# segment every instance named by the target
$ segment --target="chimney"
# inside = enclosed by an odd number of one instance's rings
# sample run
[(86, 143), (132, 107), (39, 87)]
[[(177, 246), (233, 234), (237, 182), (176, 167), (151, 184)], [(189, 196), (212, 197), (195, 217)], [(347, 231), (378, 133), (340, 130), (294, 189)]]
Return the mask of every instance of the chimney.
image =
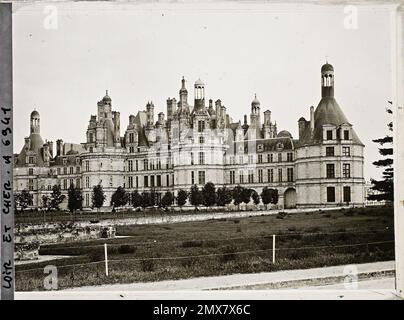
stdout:
[(26, 150), (29, 150), (30, 146), (30, 138), (28, 137), (26, 137), (24, 138), (25, 144), (24, 146)]
[(49, 141), (48, 143), (50, 156), (53, 158), (53, 141)]
[(209, 108), (212, 109), (213, 107), (213, 100), (211, 99), (209, 99)]
[(310, 129), (312, 133), (314, 130), (314, 106), (311, 106), (310, 109)]
[(270, 110), (266, 110), (264, 113), (264, 126), (269, 126), (271, 122), (271, 112)]
[(63, 141), (62, 139), (58, 139), (56, 142), (56, 154), (57, 156), (61, 156), (62, 154)]
[(298, 121), (299, 136), (299, 140), (300, 140), (304, 137), (303, 136), (306, 126), (306, 121), (304, 117), (301, 117)]

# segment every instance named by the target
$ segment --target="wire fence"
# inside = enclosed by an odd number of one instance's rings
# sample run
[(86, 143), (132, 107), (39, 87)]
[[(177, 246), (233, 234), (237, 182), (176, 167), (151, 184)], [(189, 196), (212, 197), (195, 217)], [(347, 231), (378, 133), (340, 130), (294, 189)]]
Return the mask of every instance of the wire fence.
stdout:
[[(136, 258), (114, 259), (108, 259), (109, 264), (124, 262), (138, 262), (151, 260), (155, 261), (178, 260), (190, 259), (207, 258), (234, 255), (253, 254), (267, 252), (272, 252), (275, 250), (271, 248), (269, 249), (263, 249), (218, 253), (203, 254), (199, 255), (176, 256), (154, 257)], [(362, 246), (377, 245), (394, 243), (394, 240), (389, 240), (383, 241), (366, 242), (349, 244), (333, 245), (312, 246), (292, 247), (280, 247), (275, 249), (277, 252), (309, 250), (320, 250), (332, 248), (332, 249), (341, 248), (359, 247)], [(58, 266), (59, 269), (72, 268), (76, 267), (93, 265), (104, 264), (106, 260), (102, 260), (98, 261), (74, 264), (62, 265)], [(25, 273), (39, 270), (43, 270), (43, 268), (29, 268), (31, 269), (16, 270), (16, 273)], [(337, 234), (335, 233), (321, 233), (324, 234)]]

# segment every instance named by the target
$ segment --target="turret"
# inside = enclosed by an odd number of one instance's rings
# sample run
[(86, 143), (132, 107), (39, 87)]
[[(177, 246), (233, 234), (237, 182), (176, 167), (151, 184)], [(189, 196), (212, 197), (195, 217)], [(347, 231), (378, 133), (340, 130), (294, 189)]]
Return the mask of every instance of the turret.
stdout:
[(204, 84), (201, 79), (199, 79), (195, 82), (194, 87), (195, 92), (194, 95), (194, 100), (195, 100), (194, 104), (195, 110), (199, 110), (204, 109), (205, 105), (205, 89)]
[(38, 112), (34, 109), (34, 111), (32, 111), (30, 118), (30, 133), (33, 134), (40, 134), (40, 116)]
[(332, 65), (327, 63), (322, 66), (321, 71), (321, 88), (322, 98), (330, 97), (334, 97), (334, 70)]

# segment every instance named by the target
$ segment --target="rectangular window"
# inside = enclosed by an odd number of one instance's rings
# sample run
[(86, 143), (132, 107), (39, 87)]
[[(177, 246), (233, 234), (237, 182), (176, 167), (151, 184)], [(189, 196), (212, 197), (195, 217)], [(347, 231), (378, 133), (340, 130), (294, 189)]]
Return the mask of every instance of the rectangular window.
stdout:
[(87, 177), (85, 178), (86, 188), (89, 188), (90, 186), (90, 182), (89, 177)]
[(138, 170), (138, 160), (136, 160), (135, 163), (135, 168), (137, 172)]
[(143, 163), (144, 161), (144, 170), (148, 170), (148, 160), (146, 159), (144, 159)]
[(67, 175), (67, 167), (64, 167), (63, 170), (63, 174), (66, 175)]
[(133, 162), (134, 161), (130, 160), (128, 162), (128, 170), (129, 172), (133, 171)]
[(292, 162), (293, 160), (293, 153), (289, 152), (288, 154), (287, 152), (287, 160), (288, 162)]
[(348, 157), (350, 156), (350, 147), (345, 146), (343, 147), (342, 148), (342, 154), (343, 156)]
[(262, 154), (258, 155), (258, 163), (261, 164), (263, 159)]
[(148, 176), (144, 176), (144, 186), (145, 188), (149, 187), (148, 178)]
[(335, 202), (335, 187), (327, 187), (327, 202)]
[(191, 165), (194, 165), (194, 156), (192, 151), (190, 154), (191, 161)]
[(80, 178), (76, 178), (76, 187), (80, 189), (81, 187), (81, 182)]
[(150, 185), (151, 187), (155, 187), (155, 178), (156, 177), (152, 176), (150, 178)]
[(34, 173), (34, 172), (33, 168), (29, 168), (28, 172), (29, 170), (28, 174), (30, 175), (33, 175)]
[(327, 130), (326, 133), (326, 139), (329, 140), (333, 140), (333, 131), (331, 130)]
[(128, 188), (133, 188), (133, 178), (134, 177), (130, 176), (128, 178)]
[(344, 186), (343, 189), (343, 201), (347, 203), (351, 202), (351, 188), (348, 186)]
[(200, 120), (199, 122), (198, 120), (198, 132), (203, 132), (205, 129), (205, 122)]
[(195, 183), (195, 176), (194, 171), (191, 171), (191, 184), (194, 185)]
[(294, 180), (294, 175), (293, 168), (287, 168), (287, 181), (289, 182), (293, 182)]
[(326, 155), (327, 157), (336, 155), (335, 154), (334, 151), (334, 147), (326, 147)]
[(343, 164), (343, 177), (346, 178), (350, 178), (351, 174), (350, 176), (350, 164)]
[(268, 169), (268, 181), (269, 183), (273, 183), (274, 179), (274, 176), (273, 169)]
[(205, 185), (205, 171), (200, 171), (198, 172), (198, 176), (199, 184), (201, 185)]
[(283, 181), (282, 173), (282, 169), (278, 169), (278, 181), (281, 182)]
[(260, 169), (258, 171), (258, 182), (261, 183), (263, 182), (263, 171), (264, 170)]
[(166, 175), (166, 186), (169, 186), (170, 184), (169, 179), (169, 175)]
[(135, 179), (136, 183), (136, 188), (140, 187), (139, 186), (139, 182), (138, 177), (137, 175)]
[(243, 171), (239, 171), (239, 182), (240, 184), (244, 183), (244, 176)]
[(89, 206), (90, 196), (87, 192), (85, 195), (86, 206), (88, 207)]
[(273, 154), (268, 154), (267, 157), (267, 161), (268, 163), (272, 163), (273, 161)]
[(161, 175), (157, 175), (157, 187), (161, 187)]
[(80, 166), (76, 167), (76, 172), (77, 174), (80, 173), (80, 167), (78, 167)]
[(344, 140), (349, 140), (350, 139), (349, 134), (349, 130), (344, 130)]
[(57, 174), (60, 175), (61, 173), (61, 169), (59, 166), (57, 169)]
[(282, 162), (282, 153), (278, 153), (278, 162)]
[(201, 165), (205, 164), (205, 161), (204, 152), (199, 152), (199, 164)]
[(69, 170), (69, 174), (74, 174), (74, 167), (70, 167)]
[(33, 179), (29, 179), (29, 190), (32, 191), (34, 190), (34, 180)]
[(254, 156), (253, 155), (249, 155), (248, 158), (248, 163), (251, 164), (254, 162)]
[(204, 144), (204, 137), (202, 136), (200, 137), (199, 138), (199, 142), (200, 144)]
[(131, 146), (129, 148), (129, 153), (134, 153), (134, 148), (135, 147)]
[(129, 136), (129, 143), (134, 143), (134, 133), (130, 133)]
[(326, 167), (326, 178), (335, 178), (335, 165), (333, 164), (327, 164)]
[(63, 189), (66, 190), (67, 188), (67, 179), (63, 179)]
[(87, 172), (90, 171), (89, 161), (87, 159), (85, 166)]
[(248, 173), (248, 183), (254, 183), (254, 179), (253, 170), (249, 170)]
[(235, 184), (235, 171), (230, 171), (230, 184)]

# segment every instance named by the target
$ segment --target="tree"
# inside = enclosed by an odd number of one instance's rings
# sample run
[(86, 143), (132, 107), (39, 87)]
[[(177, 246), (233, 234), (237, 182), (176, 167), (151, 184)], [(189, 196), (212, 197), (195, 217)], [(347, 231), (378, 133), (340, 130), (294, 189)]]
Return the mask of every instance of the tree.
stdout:
[(174, 200), (174, 198), (173, 194), (169, 191), (167, 191), (164, 195), (162, 199), (161, 200), (161, 205), (165, 208), (171, 206)]
[(255, 205), (258, 205), (260, 202), (260, 197), (258, 193), (254, 190), (251, 191), (251, 196)]
[(52, 188), (52, 192), (49, 199), (49, 205), (48, 203), (49, 209), (52, 209), (59, 210), (59, 205), (64, 201), (65, 197), (66, 196), (62, 194), (60, 185), (54, 185)]
[(83, 200), (81, 191), (79, 188), (75, 188), (73, 184), (71, 184), (68, 190), (68, 208), (71, 213), (73, 213), (77, 210), (83, 209), (82, 208), (82, 200)]
[(126, 205), (128, 202), (129, 198), (127, 193), (123, 187), (119, 186), (115, 192), (113, 194), (111, 198), (111, 204), (113, 207), (114, 210), (116, 207), (120, 207)]
[(152, 205), (151, 202), (152, 204), (150, 193), (146, 192), (142, 192), (141, 197), (142, 198), (141, 205), (142, 208), (145, 208)]
[(278, 203), (278, 197), (279, 199), (278, 191), (277, 189), (267, 188), (269, 187), (264, 187), (262, 192), (261, 195), (262, 202), (267, 206), (269, 203), (276, 204)]
[(217, 200), (217, 196), (215, 186), (212, 182), (207, 182), (209, 183), (206, 183), (202, 190), (203, 202), (203, 203), (205, 206), (210, 207), (216, 204)]
[(102, 207), (104, 203), (106, 198), (102, 185), (97, 185), (93, 187), (92, 198), (92, 206), (93, 208), (97, 208), (97, 210)]
[(141, 207), (143, 202), (143, 199), (142, 195), (139, 194), (137, 190), (136, 190), (132, 192), (131, 197), (133, 207), (136, 208)]
[(190, 194), (189, 199), (190, 199), (190, 203), (195, 206), (195, 209), (197, 209), (197, 206), (202, 204), (203, 202), (203, 195), (202, 193), (197, 186), (198, 185), (193, 185), (190, 190)]
[(188, 198), (188, 193), (184, 190), (180, 189), (178, 192), (177, 197), (177, 203), (180, 207), (181, 208), (182, 208), (183, 204), (184, 206)]
[(15, 203), (20, 207), (20, 211), (22, 212), (32, 203), (33, 199), (33, 195), (29, 193), (29, 191), (25, 189), (19, 193), (15, 194)]
[(233, 193), (234, 204), (237, 205), (239, 210), (240, 210), (240, 205), (243, 201), (243, 195), (242, 197), (245, 188), (244, 188), (239, 185), (237, 185), (233, 190), (232, 195)]
[[(368, 196), (368, 200), (384, 201), (393, 201), (394, 197), (394, 186), (393, 163), (393, 159), (388, 156), (393, 156), (393, 149), (392, 145), (393, 141), (393, 137), (390, 135), (386, 135), (385, 137), (372, 140), (376, 143), (380, 145), (379, 152), (384, 158), (372, 163), (378, 168), (385, 168), (383, 171), (381, 180), (371, 179), (372, 186), (371, 189), (378, 192)], [(393, 131), (393, 123), (389, 122), (387, 126), (389, 131)], [(387, 113), (392, 114), (391, 105), (386, 110)], [(388, 101), (389, 104), (392, 105), (392, 101)], [(386, 143), (388, 146), (384, 147)]]
[(253, 190), (251, 189), (244, 188), (241, 194), (242, 200), (243, 203), (248, 204), (250, 201), (252, 193)]
[(224, 206), (230, 203), (233, 199), (231, 190), (225, 187), (224, 187), (217, 189), (217, 205), (220, 206)]

